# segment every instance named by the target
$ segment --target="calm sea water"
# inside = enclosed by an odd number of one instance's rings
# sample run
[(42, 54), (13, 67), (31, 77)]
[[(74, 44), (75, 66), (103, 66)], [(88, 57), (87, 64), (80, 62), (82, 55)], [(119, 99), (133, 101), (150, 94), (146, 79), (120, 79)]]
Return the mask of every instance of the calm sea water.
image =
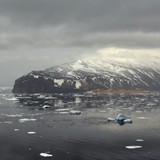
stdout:
[[(27, 97), (23, 99), (21, 95), (18, 95), (20, 100), (17, 100), (11, 93), (0, 93), (0, 159), (5, 160), (41, 160), (45, 159), (64, 160), (122, 160), (126, 159), (141, 160), (159, 160), (160, 158), (160, 94), (156, 93), (150, 94), (119, 94), (97, 95), (90, 94), (84, 95), (62, 95), (22, 95)], [(110, 117), (115, 118), (120, 112), (132, 118), (133, 122), (134, 123), (121, 126), (117, 124), (108, 122), (106, 118)], [(69, 113), (74, 110), (81, 111), (81, 115), (74, 115)]]

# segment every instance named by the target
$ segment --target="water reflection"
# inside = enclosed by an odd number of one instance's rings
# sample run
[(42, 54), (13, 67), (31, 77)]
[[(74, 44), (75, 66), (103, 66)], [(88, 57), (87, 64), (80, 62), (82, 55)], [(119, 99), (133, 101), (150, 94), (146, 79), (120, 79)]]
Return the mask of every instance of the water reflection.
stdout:
[(42, 95), (38, 94), (22, 95), (16, 95), (16, 96), (20, 103), (24, 106), (35, 106), (41, 109), (46, 108), (42, 106), (46, 105), (51, 106), (50, 109), (61, 108), (79, 108), (77, 109), (91, 108), (110, 109), (110, 108), (134, 111), (140, 112), (151, 111), (159, 108), (160, 104), (160, 96), (157, 92), (153, 94), (108, 94), (104, 95), (96, 94), (89, 95), (67, 94), (51, 94), (47, 95), (43, 94)]

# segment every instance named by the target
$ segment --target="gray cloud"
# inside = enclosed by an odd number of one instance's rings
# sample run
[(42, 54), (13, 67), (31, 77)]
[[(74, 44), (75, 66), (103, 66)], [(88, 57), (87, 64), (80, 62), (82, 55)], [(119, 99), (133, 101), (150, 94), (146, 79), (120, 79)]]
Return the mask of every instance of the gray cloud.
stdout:
[[(69, 46), (88, 47), (97, 45), (98, 46), (105, 46), (109, 45), (127, 47), (160, 47), (154, 33), (160, 33), (160, 1), (156, 0), (133, 0), (135, 1), (127, 0), (80, 0), (82, 1), (74, 0), (10, 0), (0, 0), (0, 30), (1, 34), (0, 41), (0, 48), (4, 49), (6, 48), (21, 47), (25, 46), (29, 47), (38, 46), (44, 47), (53, 46), (63, 47), (64, 46)], [(149, 36), (139, 36), (139, 33), (149, 34)], [(119, 42), (120, 38), (122, 42)], [(131, 42), (132, 38), (134, 42)]]
[[(75, 60), (87, 54), (95, 54), (97, 50), (108, 47), (137, 49), (138, 48), (153, 49), (160, 48), (159, 44), (160, 38), (160, 0), (80, 0), (0, 0), (0, 72), (2, 77), (0, 83), (2, 85), (13, 84), (14, 79), (23, 74), (35, 69), (41, 69), (69, 61)], [(8, 72), (7, 79), (6, 76)]]

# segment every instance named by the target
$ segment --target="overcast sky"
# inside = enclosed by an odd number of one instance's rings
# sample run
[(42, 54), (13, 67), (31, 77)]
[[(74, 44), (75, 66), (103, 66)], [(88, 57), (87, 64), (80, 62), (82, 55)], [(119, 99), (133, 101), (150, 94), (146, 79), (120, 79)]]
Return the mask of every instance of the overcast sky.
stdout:
[(160, 40), (160, 0), (0, 0), (0, 71), (1, 77), (0, 82), (0, 86), (13, 86), (15, 79), (33, 70), (40, 70), (59, 64), (76, 60), (77, 59), (99, 54), (99, 51), (104, 51), (107, 56), (107, 50), (112, 51), (111, 48), (116, 52), (122, 48), (129, 51), (127, 56), (131, 56), (135, 52), (140, 55), (146, 53), (143, 51), (151, 51), (147, 54), (159, 56)]

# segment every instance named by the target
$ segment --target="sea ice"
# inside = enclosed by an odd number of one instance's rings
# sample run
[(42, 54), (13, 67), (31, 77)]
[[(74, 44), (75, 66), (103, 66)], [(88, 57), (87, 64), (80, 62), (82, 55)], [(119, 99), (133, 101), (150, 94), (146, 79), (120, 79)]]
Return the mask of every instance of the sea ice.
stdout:
[(48, 105), (44, 105), (42, 108), (45, 109), (50, 108), (52, 107)]
[(40, 153), (40, 156), (45, 157), (53, 157), (53, 155), (52, 154), (44, 153)]
[(141, 139), (137, 139), (136, 141), (139, 142), (143, 142), (145, 140)]
[(67, 108), (63, 109), (57, 109), (54, 111), (58, 112), (62, 112), (70, 110), (68, 109), (70, 108)]
[(134, 145), (132, 146), (126, 146), (127, 149), (141, 149), (142, 147), (143, 146), (138, 146)]
[(22, 118), (24, 119), (19, 119), (19, 122), (22, 123), (32, 121), (36, 121), (36, 119), (32, 119)]
[(36, 134), (36, 132), (30, 131), (31, 132), (26, 132), (29, 134)]
[(71, 110), (69, 113), (73, 115), (80, 115), (81, 113), (81, 111), (75, 110)]

